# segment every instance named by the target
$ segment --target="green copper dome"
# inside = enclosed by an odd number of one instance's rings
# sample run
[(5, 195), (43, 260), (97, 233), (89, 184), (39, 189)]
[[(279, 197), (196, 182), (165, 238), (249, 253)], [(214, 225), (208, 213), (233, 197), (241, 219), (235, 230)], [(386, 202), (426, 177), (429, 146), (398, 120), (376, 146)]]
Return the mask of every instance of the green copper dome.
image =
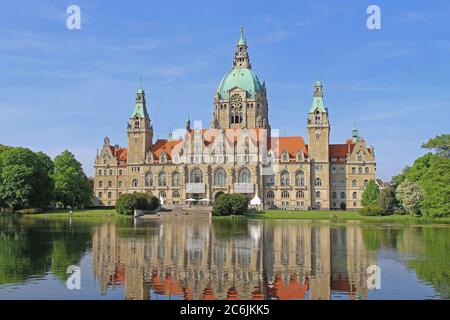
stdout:
[(262, 92), (262, 86), (255, 73), (251, 69), (243, 68), (234, 68), (224, 76), (221, 81), (217, 89), (217, 93), (220, 99), (228, 99), (228, 91), (236, 87), (246, 91), (248, 97), (253, 98), (256, 92)]

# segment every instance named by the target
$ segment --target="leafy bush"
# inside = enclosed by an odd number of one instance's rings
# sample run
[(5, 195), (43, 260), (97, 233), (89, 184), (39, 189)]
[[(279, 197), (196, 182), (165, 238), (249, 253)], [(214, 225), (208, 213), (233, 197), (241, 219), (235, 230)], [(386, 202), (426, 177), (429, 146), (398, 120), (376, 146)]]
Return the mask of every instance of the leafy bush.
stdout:
[(370, 204), (359, 210), (359, 212), (360, 214), (366, 216), (380, 216), (385, 215), (385, 211), (383, 208), (376, 204)]
[(125, 194), (121, 195), (117, 201), (116, 206), (116, 210), (119, 214), (128, 215), (133, 215), (135, 209), (142, 210), (152, 210), (156, 209), (159, 205), (159, 199), (151, 195), (142, 193), (135, 192), (131, 194)]
[(222, 194), (214, 201), (213, 208), (213, 215), (221, 216), (236, 215), (241, 215), (247, 212), (248, 208), (248, 198), (241, 194)]

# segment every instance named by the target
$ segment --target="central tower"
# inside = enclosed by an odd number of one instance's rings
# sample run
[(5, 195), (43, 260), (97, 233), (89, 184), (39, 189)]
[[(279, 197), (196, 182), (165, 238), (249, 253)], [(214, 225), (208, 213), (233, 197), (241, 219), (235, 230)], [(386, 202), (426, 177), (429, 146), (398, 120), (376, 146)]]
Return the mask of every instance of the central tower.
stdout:
[(256, 74), (252, 70), (248, 50), (247, 43), (243, 33), (243, 29), (241, 26), (241, 31), (240, 38), (236, 46), (236, 51), (233, 61), (232, 70), (227, 73), (222, 79), (217, 89), (214, 99), (214, 110), (211, 122), (211, 128), (261, 128), (270, 129), (268, 118), (268, 107), (265, 83), (261, 84)]

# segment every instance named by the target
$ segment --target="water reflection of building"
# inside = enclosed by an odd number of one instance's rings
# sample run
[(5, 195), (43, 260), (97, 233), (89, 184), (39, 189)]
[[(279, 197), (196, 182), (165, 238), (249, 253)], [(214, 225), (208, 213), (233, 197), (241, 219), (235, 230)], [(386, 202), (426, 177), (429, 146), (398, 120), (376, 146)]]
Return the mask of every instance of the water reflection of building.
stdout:
[(277, 222), (250, 221), (245, 227), (245, 222), (239, 222), (234, 226), (240, 230), (223, 230), (222, 224), (211, 224), (209, 220), (186, 220), (179, 218), (155, 222), (137, 228), (133, 234), (125, 234), (112, 223), (102, 225), (95, 230), (93, 236), (93, 265), (102, 293), (106, 293), (108, 286), (123, 285), (126, 299), (330, 299), (332, 291), (341, 291), (351, 298), (368, 296), (365, 284), (367, 266), (374, 263), (375, 257), (364, 248), (361, 230), (357, 223), (349, 223), (343, 228), (334, 228), (328, 223), (311, 224), (303, 221)]

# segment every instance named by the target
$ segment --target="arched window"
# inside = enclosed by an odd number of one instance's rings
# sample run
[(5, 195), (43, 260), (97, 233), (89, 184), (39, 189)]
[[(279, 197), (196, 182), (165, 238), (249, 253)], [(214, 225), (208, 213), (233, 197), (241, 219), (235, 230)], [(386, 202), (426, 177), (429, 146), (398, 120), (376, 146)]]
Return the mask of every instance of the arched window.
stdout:
[(322, 186), (322, 182), (320, 178), (316, 178), (315, 181), (315, 186)]
[(226, 186), (226, 180), (227, 176), (225, 170), (222, 168), (220, 168), (215, 172), (214, 177), (214, 186), (218, 186), (222, 187)]
[(162, 196), (162, 198), (166, 198), (166, 192), (164, 191), (160, 191), (159, 194), (160, 199)]
[(297, 187), (304, 186), (304, 172), (302, 171), (297, 171), (296, 174), (295, 178), (295, 182)]
[(196, 168), (192, 170), (190, 178), (190, 182), (193, 183), (202, 183), (202, 179), (203, 175), (201, 169), (197, 168)]
[(315, 114), (315, 119), (316, 123), (320, 123), (321, 119), (320, 112), (317, 110)]
[(138, 187), (139, 185), (138, 179), (134, 179), (132, 182), (132, 186), (134, 187)]
[(364, 180), (364, 187), (367, 187), (368, 181), (369, 180)]
[(174, 172), (172, 175), (172, 186), (177, 187), (180, 185), (180, 174), (178, 172)]
[(358, 169), (358, 173), (361, 174), (362, 174), (363, 170), (362, 171), (362, 167), (359, 167)]
[(352, 174), (356, 174), (356, 168), (354, 167), (352, 167)]
[(281, 174), (281, 185), (284, 186), (289, 186), (290, 184), (289, 172), (287, 171), (283, 171)]
[(352, 187), (357, 187), (357, 180), (352, 180)]
[(123, 173), (122, 169), (119, 169), (119, 175), (122, 175)]
[(301, 190), (296, 192), (296, 197), (299, 198), (304, 198), (304, 191)]
[(103, 171), (100, 169), (98, 173), (99, 176), (102, 176)]
[(369, 167), (365, 167), (365, 174), (369, 174)]
[(179, 198), (180, 197), (180, 193), (177, 191), (173, 191), (172, 196), (174, 198)]
[(363, 155), (358, 155), (358, 161), (364, 161), (364, 159)]
[(123, 184), (123, 183), (120, 179), (118, 182), (118, 187), (121, 188)]
[(284, 152), (282, 156), (282, 161), (285, 162), (289, 161), (289, 156), (288, 152)]
[(164, 172), (160, 172), (158, 176), (158, 185), (161, 186), (167, 186), (167, 174)]
[(290, 194), (289, 195), (289, 191), (285, 190), (283, 190), (281, 194), (281, 197), (284, 198), (289, 198)]
[(135, 120), (134, 125), (135, 128), (139, 128), (139, 120)]
[(112, 193), (110, 192), (109, 191), (107, 195), (109, 200), (110, 199), (112, 198)]
[(112, 181), (108, 181), (108, 187), (112, 187)]
[(345, 199), (345, 192), (341, 192), (340, 197), (342, 198), (340, 199)]
[(150, 187), (153, 186), (153, 176), (152, 172), (147, 172), (145, 176), (145, 185), (146, 187)]
[(102, 188), (103, 186), (103, 182), (101, 181), (98, 182), (98, 187)]
[(109, 175), (112, 176), (113, 175), (113, 171), (111, 168), (109, 171)]
[(315, 193), (316, 198), (320, 198), (321, 196), (321, 195), (320, 191), (316, 191), (316, 195)]
[(250, 171), (246, 168), (244, 168), (239, 172), (238, 181), (240, 183), (251, 183), (251, 175)]
[(352, 197), (352, 199), (357, 199), (357, 192), (353, 192)]
[(268, 199), (272, 199), (276, 196), (274, 196), (274, 192), (272, 191), (268, 191), (267, 194), (266, 198)]
[(102, 198), (103, 195), (102, 192), (99, 192), (98, 194), (98, 198)]
[(353, 202), (353, 207), (357, 207), (357, 202)]
[(105, 177), (107, 174), (107, 170), (105, 168), (104, 173)]

